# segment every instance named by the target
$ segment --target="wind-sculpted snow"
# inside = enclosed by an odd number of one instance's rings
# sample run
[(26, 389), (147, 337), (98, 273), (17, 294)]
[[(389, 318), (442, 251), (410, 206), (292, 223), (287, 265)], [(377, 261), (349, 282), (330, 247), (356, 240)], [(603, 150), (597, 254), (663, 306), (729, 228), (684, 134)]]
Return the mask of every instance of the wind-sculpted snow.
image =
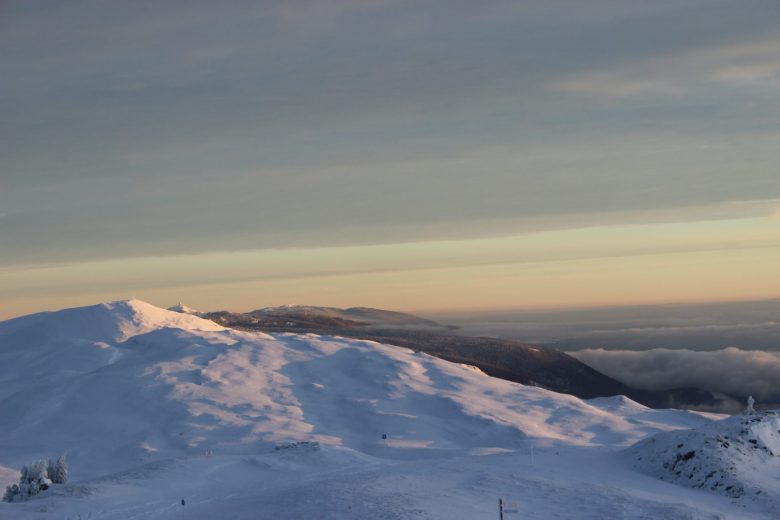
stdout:
[(707, 490), (736, 498), (745, 497), (770, 500), (780, 507), (780, 428), (780, 417), (775, 411), (739, 415), (694, 429), (661, 433), (642, 441), (629, 449), (627, 453), (640, 470), (664, 480), (689, 487)]
[[(658, 432), (709, 425), (711, 417), (691, 412), (649, 409), (623, 397), (584, 400), (487, 376), (474, 369), (402, 348), (367, 341), (312, 335), (250, 333), (227, 329), (194, 316), (164, 310), (133, 300), (32, 316), (0, 324), (0, 476), (47, 453), (67, 453), (72, 483), (48, 493), (50, 511), (82, 512), (81, 505), (104, 508), (92, 518), (169, 518), (181, 495), (208, 497), (187, 502), (190, 518), (212, 518), (222, 507), (233, 518), (285, 518), (289, 511), (289, 492), (320, 500), (326, 512), (295, 506), (304, 517), (331, 518), (417, 518), (421, 517), (474, 518), (493, 508), (494, 492), (475, 483), (490, 464), (505, 478), (497, 487), (513, 493), (507, 482), (526, 482), (529, 491), (538, 488), (516, 472), (530, 461), (557, 468), (542, 489), (554, 489), (562, 475), (582, 475), (583, 469), (612, 473), (609, 453)], [(423, 489), (448, 494), (434, 483), (448, 480), (477, 503), (446, 515)], [(630, 498), (615, 498), (619, 479), (592, 501), (593, 516), (609, 499), (629, 504)], [(22, 518), (29, 505), (2, 504), (0, 517)], [(317, 494), (316, 485), (347, 493), (341, 499)], [(373, 480), (391, 486), (384, 491), (366, 485)], [(695, 515), (685, 506), (685, 518), (711, 518)], [(658, 505), (660, 512), (678, 506)], [(354, 500), (373, 500), (358, 507)], [(587, 453), (602, 453), (587, 460)]]

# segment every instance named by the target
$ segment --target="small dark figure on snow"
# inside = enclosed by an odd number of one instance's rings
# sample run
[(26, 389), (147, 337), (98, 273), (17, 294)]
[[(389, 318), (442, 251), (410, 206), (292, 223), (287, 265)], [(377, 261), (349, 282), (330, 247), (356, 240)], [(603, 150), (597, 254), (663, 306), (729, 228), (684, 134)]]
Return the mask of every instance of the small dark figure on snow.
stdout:
[(184, 506), (185, 506), (185, 501), (183, 498), (181, 501), (181, 505)]

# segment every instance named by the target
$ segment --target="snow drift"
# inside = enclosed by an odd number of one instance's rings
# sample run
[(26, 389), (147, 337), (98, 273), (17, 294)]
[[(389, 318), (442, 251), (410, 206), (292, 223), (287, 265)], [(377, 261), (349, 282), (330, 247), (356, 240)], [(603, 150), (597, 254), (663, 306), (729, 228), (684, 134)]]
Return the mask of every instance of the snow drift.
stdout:
[(738, 415), (693, 429), (660, 433), (638, 443), (627, 451), (638, 469), (663, 480), (690, 487), (712, 491), (736, 498), (744, 495), (770, 497), (780, 496), (780, 483), (777, 478), (780, 474), (780, 417), (775, 411), (750, 414)]

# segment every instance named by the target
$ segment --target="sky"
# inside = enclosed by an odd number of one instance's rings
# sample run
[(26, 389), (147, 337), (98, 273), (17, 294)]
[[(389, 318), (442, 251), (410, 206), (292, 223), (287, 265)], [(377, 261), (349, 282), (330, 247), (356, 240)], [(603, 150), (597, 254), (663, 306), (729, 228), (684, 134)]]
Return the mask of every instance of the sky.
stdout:
[(458, 312), (772, 299), (780, 295), (780, 51), (780, 4), (775, 0), (544, 1), (334, 0), (237, 1), (7, 0), (0, 3), (0, 318), (133, 296), (164, 307), (181, 301), (195, 308), (242, 310), (288, 303), (342, 306), (361, 305), (419, 312)]

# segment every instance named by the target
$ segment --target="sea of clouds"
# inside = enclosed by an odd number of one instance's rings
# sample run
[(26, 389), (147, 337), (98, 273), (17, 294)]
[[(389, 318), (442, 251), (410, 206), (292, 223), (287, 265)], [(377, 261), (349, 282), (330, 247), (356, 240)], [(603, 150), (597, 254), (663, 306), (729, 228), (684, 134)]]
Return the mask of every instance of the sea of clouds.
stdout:
[(771, 300), (719, 303), (658, 305), (540, 311), (510, 311), (454, 316), (443, 316), (438, 319), (461, 326), (460, 333), (498, 337), (548, 345), (563, 350), (599, 371), (631, 386), (644, 389), (661, 390), (683, 387), (694, 387), (741, 398), (752, 395), (761, 403), (780, 406), (780, 298)]
[(569, 353), (578, 359), (603, 373), (637, 388), (656, 390), (691, 386), (715, 392), (738, 396), (752, 395), (761, 403), (780, 403), (780, 352), (753, 351), (730, 347), (713, 351), (695, 351), (687, 349), (674, 349), (662, 348), (642, 351), (628, 350), (586, 349)]

